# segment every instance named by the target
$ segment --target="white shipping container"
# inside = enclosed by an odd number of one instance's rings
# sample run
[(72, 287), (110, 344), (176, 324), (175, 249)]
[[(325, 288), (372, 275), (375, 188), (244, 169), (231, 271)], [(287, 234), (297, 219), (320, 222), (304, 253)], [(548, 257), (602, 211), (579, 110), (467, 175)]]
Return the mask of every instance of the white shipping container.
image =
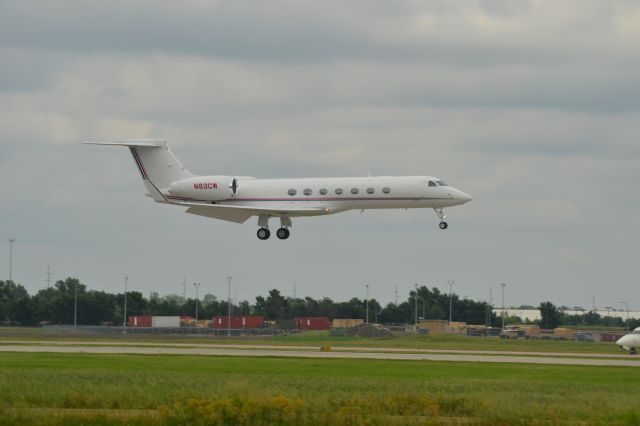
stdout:
[(152, 316), (152, 327), (163, 328), (176, 328), (180, 327), (180, 316)]

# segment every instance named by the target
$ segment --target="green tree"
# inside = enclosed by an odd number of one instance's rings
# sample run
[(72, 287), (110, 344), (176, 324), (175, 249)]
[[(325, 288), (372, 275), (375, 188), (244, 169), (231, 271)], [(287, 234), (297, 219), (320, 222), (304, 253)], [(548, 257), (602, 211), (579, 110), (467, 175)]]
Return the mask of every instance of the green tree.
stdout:
[(27, 291), (23, 286), (12, 281), (0, 281), (0, 321), (14, 321), (22, 325), (32, 325), (35, 323), (33, 315), (33, 309), (32, 300)]
[(557, 309), (553, 303), (549, 302), (542, 302), (539, 307), (540, 312), (541, 314), (540, 327), (544, 329), (553, 329), (560, 325), (562, 321), (562, 316), (561, 312)]

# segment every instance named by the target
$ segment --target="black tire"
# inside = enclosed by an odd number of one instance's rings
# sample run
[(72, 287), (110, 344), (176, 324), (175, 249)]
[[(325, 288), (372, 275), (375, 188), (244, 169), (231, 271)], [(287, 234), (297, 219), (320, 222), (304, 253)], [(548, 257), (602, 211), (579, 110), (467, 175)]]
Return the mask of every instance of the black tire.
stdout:
[(270, 231), (266, 228), (260, 228), (257, 232), (257, 237), (261, 240), (265, 240), (269, 239), (270, 235)]
[(443, 222), (445, 221), (441, 222), (440, 221), (439, 228), (443, 230), (448, 228), (448, 226), (447, 222)]
[(279, 228), (277, 232), (276, 233), (277, 237), (282, 240), (288, 239), (290, 235), (290, 231), (286, 228)]

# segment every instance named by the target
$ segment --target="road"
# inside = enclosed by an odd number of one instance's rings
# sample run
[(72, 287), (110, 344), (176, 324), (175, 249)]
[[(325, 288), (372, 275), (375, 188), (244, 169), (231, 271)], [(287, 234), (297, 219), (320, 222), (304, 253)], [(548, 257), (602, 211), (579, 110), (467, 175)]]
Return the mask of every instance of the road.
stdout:
[(31, 342), (14, 343), (0, 342), (0, 352), (59, 353), (112, 354), (157, 355), (185, 355), (251, 357), (278, 357), (344, 359), (409, 360), (462, 362), (504, 363), (560, 365), (603, 366), (624, 366), (640, 368), (640, 360), (627, 357), (627, 359), (599, 354), (576, 354), (572, 357), (566, 354), (512, 353), (478, 353), (478, 351), (460, 351), (440, 350), (441, 353), (415, 352), (411, 350), (399, 349), (392, 351), (382, 348), (351, 348), (346, 351), (342, 347), (335, 351), (323, 352), (319, 348), (257, 345), (244, 346), (238, 345), (197, 345), (185, 344), (185, 347), (177, 347), (172, 343), (170, 347), (150, 344), (145, 345), (136, 343), (125, 345), (116, 342), (117, 346), (103, 346), (107, 343), (94, 343), (90, 344), (74, 342), (51, 344), (35, 344)]

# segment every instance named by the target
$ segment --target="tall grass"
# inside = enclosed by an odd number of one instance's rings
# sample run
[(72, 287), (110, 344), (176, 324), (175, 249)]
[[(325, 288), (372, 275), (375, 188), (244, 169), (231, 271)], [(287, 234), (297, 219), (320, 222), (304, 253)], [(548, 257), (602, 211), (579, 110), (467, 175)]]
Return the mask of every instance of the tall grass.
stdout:
[[(339, 424), (433, 424), (466, 421), (476, 424), (531, 424), (571, 422), (637, 424), (640, 417), (640, 396), (635, 390), (640, 382), (640, 369), (628, 367), (594, 367), (365, 360), (252, 358), (62, 354), (8, 354), (0, 354), (0, 424), (179, 424)], [(146, 415), (132, 410), (148, 410)]]

